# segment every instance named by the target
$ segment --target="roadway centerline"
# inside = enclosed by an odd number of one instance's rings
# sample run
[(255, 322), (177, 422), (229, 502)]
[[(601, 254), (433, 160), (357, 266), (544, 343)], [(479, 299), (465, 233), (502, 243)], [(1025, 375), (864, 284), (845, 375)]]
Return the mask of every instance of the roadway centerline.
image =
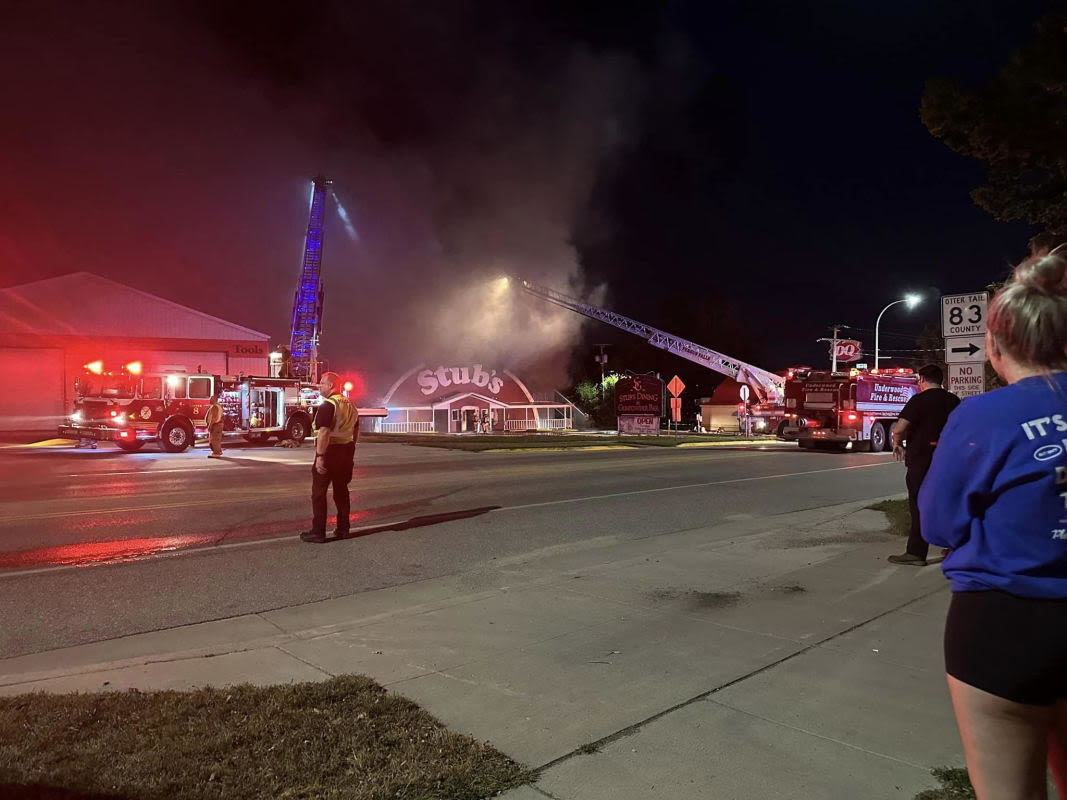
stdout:
[(765, 476), (757, 476), (674, 486), (638, 490), (600, 495), (500, 507), (499, 511), (519, 510), (523, 509), (628, 496), (706, 487), (729, 484), (798, 476), (882, 466), (896, 462), (884, 461), (876, 463), (781, 474)]

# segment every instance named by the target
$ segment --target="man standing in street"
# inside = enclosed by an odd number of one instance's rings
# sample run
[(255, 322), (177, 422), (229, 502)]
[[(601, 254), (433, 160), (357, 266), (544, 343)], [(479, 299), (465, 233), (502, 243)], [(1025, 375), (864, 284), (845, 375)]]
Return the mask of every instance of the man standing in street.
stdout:
[(315, 454), (312, 472), (312, 505), (313, 517), (311, 530), (300, 534), (301, 541), (316, 543), (326, 543), (327, 490), (332, 485), (334, 503), (337, 511), (337, 527), (334, 533), (336, 538), (344, 538), (349, 532), (350, 499), (348, 487), (353, 474), (358, 415), (352, 404), (340, 391), (340, 378), (335, 372), (326, 372), (320, 379), (319, 390), (323, 398), (315, 417)]
[(217, 392), (210, 397), (210, 404), (206, 413), (206, 424), (208, 431), (208, 436), (211, 453), (207, 456), (211, 458), (222, 458), (222, 442), (224, 423), (223, 424), (224, 414), (220, 401), (220, 396)]
[(891, 563), (926, 567), (929, 544), (922, 538), (918, 505), (918, 497), (921, 484), (930, 466), (938, 439), (950, 413), (961, 403), (958, 397), (942, 388), (944, 371), (937, 365), (927, 365), (918, 370), (919, 390), (905, 405), (893, 430), (894, 460), (906, 462), (906, 482), (911, 520), (910, 532), (905, 554), (888, 556)]

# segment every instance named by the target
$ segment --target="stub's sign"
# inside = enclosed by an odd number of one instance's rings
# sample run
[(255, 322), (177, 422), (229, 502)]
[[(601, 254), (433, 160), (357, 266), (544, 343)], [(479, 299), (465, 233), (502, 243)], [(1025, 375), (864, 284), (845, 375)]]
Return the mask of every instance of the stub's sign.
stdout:
[(984, 363), (971, 364), (965, 363), (948, 363), (948, 382), (946, 387), (948, 391), (956, 395), (962, 399), (984, 393), (985, 384), (984, 369)]
[(618, 417), (618, 426), (619, 432), (625, 434), (658, 435), (660, 431), (660, 418), (658, 415), (654, 416), (638, 415), (622, 415)]
[(619, 379), (615, 386), (617, 416), (635, 415), (659, 418), (662, 409), (663, 387), (663, 381), (653, 376), (628, 376)]

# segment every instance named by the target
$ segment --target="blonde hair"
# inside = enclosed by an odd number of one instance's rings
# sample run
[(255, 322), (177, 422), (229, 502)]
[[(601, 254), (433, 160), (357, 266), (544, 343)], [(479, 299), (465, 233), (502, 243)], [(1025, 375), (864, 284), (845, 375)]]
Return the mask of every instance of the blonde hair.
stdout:
[(988, 328), (1000, 348), (1022, 363), (1051, 370), (1067, 369), (1067, 243), (1049, 252), (1041, 253), (1023, 262), (1016, 267), (1010, 280), (997, 294), (991, 304), (988, 317)]

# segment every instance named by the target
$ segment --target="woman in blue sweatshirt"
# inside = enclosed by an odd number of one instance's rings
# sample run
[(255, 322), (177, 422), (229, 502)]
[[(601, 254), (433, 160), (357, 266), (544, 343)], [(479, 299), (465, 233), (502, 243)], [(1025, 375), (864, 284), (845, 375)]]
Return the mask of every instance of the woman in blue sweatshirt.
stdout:
[(918, 498), (923, 537), (931, 544), (951, 549), (941, 565), (954, 590), (945, 631), (946, 673), (970, 775), (979, 799), (1046, 798), (1046, 760), (1051, 768), (1060, 798), (1067, 796), (1067, 497), (1067, 245), (1023, 263), (990, 304), (986, 345), (992, 367), (1010, 385), (964, 401), (948, 419)]

